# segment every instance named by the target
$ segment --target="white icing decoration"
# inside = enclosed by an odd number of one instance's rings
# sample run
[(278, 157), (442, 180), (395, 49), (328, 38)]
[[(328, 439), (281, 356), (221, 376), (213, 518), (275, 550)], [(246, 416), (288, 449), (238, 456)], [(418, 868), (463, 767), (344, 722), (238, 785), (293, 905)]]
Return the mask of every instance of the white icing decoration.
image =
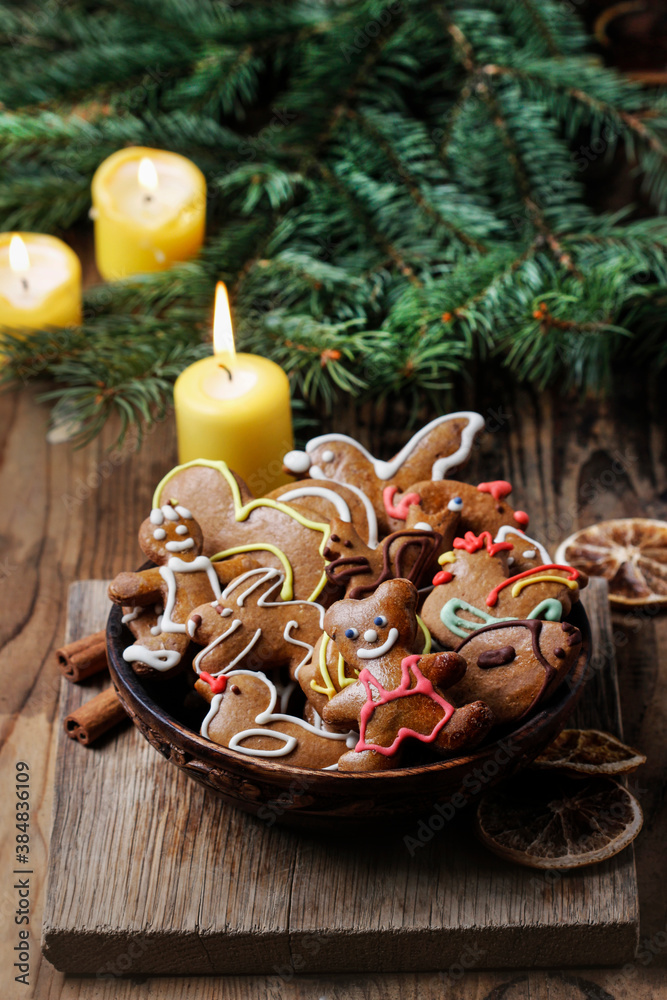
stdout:
[(387, 639), (383, 645), (374, 649), (368, 648), (361, 648), (357, 650), (358, 657), (364, 659), (373, 659), (381, 657), (393, 647), (399, 638), (399, 630), (392, 626)]
[(183, 541), (170, 541), (166, 543), (165, 548), (170, 552), (179, 552), (187, 550), (194, 547), (195, 543), (193, 538), (189, 538)]
[(156, 635), (161, 634), (162, 630), (162, 625), (163, 615), (159, 615), (155, 626), (151, 627), (151, 634)]
[(178, 651), (165, 649), (151, 650), (144, 646), (137, 644), (126, 648), (123, 653), (123, 657), (126, 662), (141, 662), (158, 671), (163, 672), (171, 669), (179, 663), (181, 659), (181, 655)]
[(192, 519), (193, 516), (190, 510), (181, 505), (176, 505), (174, 508), (181, 518), (186, 519)]
[(283, 494), (278, 498), (280, 502), (287, 503), (293, 500), (305, 497), (313, 496), (317, 496), (327, 500), (333, 504), (339, 516), (344, 522), (349, 523), (353, 520), (349, 507), (344, 498), (332, 490), (321, 487), (306, 486), (295, 489)]
[[(260, 729), (248, 729), (234, 735), (230, 740), (228, 744), (229, 749), (234, 749), (251, 756), (264, 757), (274, 757), (287, 755), (293, 751), (297, 745), (297, 741), (295, 737), (291, 736), (275, 731)], [(246, 748), (239, 745), (240, 741), (253, 736), (259, 736), (272, 738), (284, 741), (283, 745), (280, 749), (272, 750)]]
[[(258, 577), (236, 599), (236, 605), (242, 608), (247, 597), (260, 587), (269, 581), (274, 581), (259, 598), (257, 602), (257, 607), (265, 608), (301, 605), (318, 610), (319, 628), (323, 630), (323, 624), (325, 609), (317, 603), (303, 600), (281, 601), (270, 601), (270, 597), (280, 590), (284, 581), (284, 574), (273, 567), (261, 567), (245, 572), (230, 582), (220, 596), (220, 600), (229, 600), (231, 596), (240, 586), (253, 577)], [(194, 669), (199, 673), (202, 657), (238, 627), (242, 624), (240, 619), (235, 619), (231, 628), (214, 640), (194, 658)], [(246, 655), (259, 639), (263, 629), (258, 628), (250, 642), (237, 657), (214, 676), (226, 674)], [(300, 663), (299, 667), (305, 663), (312, 653), (312, 646), (294, 638), (289, 634), (291, 628), (299, 625), (296, 621), (287, 623), (283, 633), (283, 638), (292, 643), (307, 649), (308, 653)], [(223, 617), (233, 613), (230, 608), (222, 611)]]
[(337, 762), (333, 764), (325, 767), (321, 770), (334, 771), (338, 771), (339, 766)]
[(176, 534), (182, 535), (186, 535), (190, 532), (188, 532), (188, 527), (185, 525), (178, 525), (175, 530)]
[(370, 629), (365, 632), (363, 637), (366, 642), (376, 642), (378, 638), (378, 632), (374, 629)]
[[(274, 712), (278, 699), (278, 691), (272, 682), (264, 673), (240, 669), (225, 675), (231, 677), (244, 675), (259, 679), (267, 686), (269, 693), (269, 706), (254, 718), (255, 725), (262, 726), (272, 722), (289, 722), (324, 739), (339, 741), (345, 741), (347, 746), (356, 746), (359, 738), (358, 734), (351, 732), (343, 734), (316, 728), (304, 719), (295, 716)], [(291, 752), (297, 744), (297, 738), (271, 730), (246, 729), (234, 735), (228, 744), (229, 748), (248, 755), (263, 757), (283, 756)], [(285, 740), (285, 746), (274, 751), (256, 750), (239, 746), (240, 742), (251, 735), (273, 737)], [(208, 727), (217, 713), (224, 694), (217, 694), (212, 699), (208, 713), (202, 723), (200, 731), (202, 736), (208, 737)]]
[(291, 472), (301, 474), (307, 472), (310, 466), (310, 459), (306, 451), (294, 450), (285, 454), (283, 458), (283, 462), (286, 468)]
[(174, 521), (179, 520), (179, 515), (174, 508), (170, 505), (163, 505), (161, 510), (165, 518), (169, 520)]
[(447, 506), (448, 510), (453, 512), (457, 512), (462, 510), (464, 505), (461, 498), (452, 498), (449, 502)]
[(414, 530), (430, 531), (432, 530), (431, 525), (426, 522), (419, 522), (413, 525)]
[(158, 528), (153, 531), (153, 536), (155, 540), (162, 541), (166, 536), (166, 531), (162, 528)]
[(521, 529), (508, 525), (503, 525), (499, 530), (493, 542), (501, 542), (506, 540), (508, 534), (515, 535), (527, 542), (536, 549), (544, 565), (552, 563), (552, 560), (546, 549), (538, 542), (524, 533)]
[(164, 520), (164, 516), (162, 512), (159, 508), (155, 508), (151, 510), (150, 517), (150, 522), (155, 525), (159, 525), (163, 524)]
[(325, 462), (332, 462), (335, 456), (333, 451), (329, 450), (325, 450), (322, 454), (321, 459)]
[(287, 622), (283, 634), (283, 638), (290, 643), (301, 646), (308, 651), (302, 660), (294, 670), (294, 676), (298, 681), (298, 674), (300, 669), (311, 657), (314, 647), (310, 644), (291, 636), (290, 632), (292, 628), (298, 628), (298, 622), (294, 620)]
[(397, 472), (412, 453), (417, 445), (436, 427), (455, 419), (467, 418), (468, 422), (462, 433), (460, 447), (451, 455), (437, 459), (432, 467), (431, 476), (433, 480), (444, 479), (447, 471), (459, 464), (468, 457), (475, 434), (484, 427), (484, 417), (473, 411), (459, 411), (436, 418), (418, 431), (391, 461), (387, 462), (375, 458), (359, 443), (347, 435), (333, 433), (319, 436), (312, 439), (306, 444), (306, 450), (309, 454), (322, 445), (340, 441), (351, 444), (372, 463), (377, 478), (386, 481), (396, 476)]
[(291, 681), (284, 685), (276, 683), (276, 687), (280, 698), (280, 711), (285, 712), (288, 706), (290, 697), (296, 686), (295, 681)]
[(186, 625), (173, 622), (171, 617), (175, 606), (177, 584), (175, 574), (177, 572), (206, 572), (216, 600), (220, 600), (221, 594), (219, 579), (213, 565), (208, 557), (199, 554), (194, 560), (187, 562), (177, 557), (171, 557), (168, 561), (166, 566), (159, 567), (159, 573), (167, 584), (168, 593), (161, 625), (162, 632), (179, 633), (186, 634)]
[(512, 566), (514, 564), (515, 560), (516, 559), (512, 556), (509, 556), (507, 559), (508, 566)]
[[(368, 526), (368, 537), (367, 544), (369, 548), (374, 549), (378, 546), (378, 532), (377, 517), (372, 503), (369, 497), (357, 486), (348, 482), (340, 480), (335, 480), (356, 494), (362, 502), (364, 506), (366, 514)], [(313, 466), (310, 470), (311, 479), (327, 480), (326, 476), (319, 466)]]
[(144, 607), (138, 606), (134, 606), (129, 613), (123, 615), (120, 621), (124, 624), (126, 624), (137, 619), (143, 612), (145, 610)]
[(189, 638), (194, 638), (197, 626), (195, 622), (190, 618), (186, 624), (187, 630), (187, 634), (191, 637)]
[(522, 557), (526, 559), (534, 559), (536, 555), (536, 549), (527, 549), (522, 552)]

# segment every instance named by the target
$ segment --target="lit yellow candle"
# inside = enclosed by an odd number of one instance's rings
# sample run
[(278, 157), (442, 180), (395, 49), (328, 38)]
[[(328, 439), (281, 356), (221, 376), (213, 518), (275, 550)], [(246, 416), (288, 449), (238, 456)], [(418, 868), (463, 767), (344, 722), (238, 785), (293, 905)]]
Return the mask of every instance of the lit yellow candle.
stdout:
[(288, 378), (279, 366), (265, 358), (235, 351), (229, 303), (224, 283), (217, 285), (214, 318), (214, 355), (196, 362), (185, 370), (176, 381), (174, 391), (179, 457), (180, 464), (198, 459), (222, 460), (246, 482), (255, 495), (262, 495), (291, 480), (283, 472), (282, 456), (293, 448), (290, 394)]
[(0, 233), (0, 326), (24, 329), (38, 329), (50, 326), (64, 327), (79, 324), (81, 320), (81, 268), (79, 259), (72, 249), (57, 238), (48, 235), (29, 233)]
[(189, 259), (196, 255), (204, 240), (206, 209), (206, 182), (203, 174), (190, 160), (176, 153), (133, 146), (116, 152), (100, 165), (92, 180), (92, 214), (95, 224), (95, 245), (97, 268), (104, 279), (113, 280), (131, 275), (168, 269), (173, 263)]

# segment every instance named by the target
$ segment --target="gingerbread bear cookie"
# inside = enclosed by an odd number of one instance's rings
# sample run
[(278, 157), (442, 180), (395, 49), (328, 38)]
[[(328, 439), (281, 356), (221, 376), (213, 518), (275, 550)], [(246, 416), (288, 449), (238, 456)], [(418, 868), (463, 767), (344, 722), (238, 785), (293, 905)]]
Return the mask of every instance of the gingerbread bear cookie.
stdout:
[(468, 459), (476, 436), (485, 425), (481, 415), (471, 411), (461, 411), (436, 418), (418, 431), (393, 459), (387, 462), (375, 458), (361, 445), (346, 435), (333, 433), (315, 437), (307, 443), (305, 451), (291, 451), (284, 458), (285, 469), (295, 476), (327, 481), (332, 480), (358, 491), (375, 510), (381, 534), (389, 533), (404, 523), (410, 501), (405, 496), (396, 504), (396, 493), (404, 493), (411, 484), (424, 479), (441, 479), (461, 468)]
[(448, 696), (455, 705), (463, 705), (475, 699), (482, 699), (491, 709), (498, 724), (513, 722), (522, 718), (540, 702), (552, 694), (577, 660), (582, 646), (582, 638), (578, 629), (570, 624), (533, 620), (502, 622), (489, 625), (474, 632), (460, 644), (457, 651), (466, 661), (467, 669), (462, 679), (448, 690)]
[(325, 615), (325, 630), (336, 652), (358, 677), (332, 697), (320, 713), (326, 724), (342, 729), (359, 728), (360, 738), (354, 749), (342, 754), (338, 770), (370, 771), (383, 770), (399, 766), (404, 743), (408, 739), (429, 744), (441, 753), (475, 745), (487, 734), (493, 722), (492, 714), (484, 702), (478, 701), (457, 709), (448, 702), (442, 691), (461, 679), (465, 671), (465, 661), (455, 653), (418, 654), (414, 652), (419, 629), (416, 614), (418, 595), (416, 588), (406, 580), (396, 579), (382, 584), (371, 597), (361, 601), (340, 600)]
[(260, 671), (234, 669), (220, 676), (213, 687), (200, 676), (195, 685), (196, 689), (210, 705), (201, 727), (201, 735), (220, 745), (250, 757), (277, 759), (282, 763), (321, 770), (338, 770), (338, 758), (346, 748), (356, 745), (359, 734), (338, 732), (283, 711), (279, 686)]
[(317, 603), (302, 600), (284, 601), (278, 599), (284, 580), (284, 574), (271, 567), (261, 567), (246, 572), (231, 581), (216, 601), (205, 603), (191, 610), (187, 624), (188, 633), (194, 642), (205, 647), (195, 657), (193, 666), (202, 679), (210, 684), (215, 692), (217, 679), (236, 667), (271, 672), (287, 667), (292, 675), (310, 658), (323, 630), (324, 608)]
[(579, 590), (587, 584), (586, 576), (572, 567), (559, 564), (540, 565), (514, 573), (515, 566), (508, 566), (516, 547), (510, 540), (494, 542), (490, 532), (482, 532), (478, 535), (466, 531), (465, 537), (455, 537), (452, 550), (439, 558), (443, 568), (433, 577), (434, 588), (425, 601), (421, 613), (426, 625), (441, 645), (452, 649), (472, 631), (499, 620), (545, 618), (552, 621), (560, 621), (567, 617), (572, 605), (579, 599)]
[(154, 508), (139, 529), (139, 543), (144, 554), (157, 566), (137, 572), (122, 572), (111, 582), (108, 593), (111, 600), (127, 609), (123, 621), (133, 632), (138, 641), (124, 649), (123, 658), (132, 664), (136, 674), (173, 673), (180, 669), (182, 658), (190, 642), (186, 629), (187, 616), (195, 606), (220, 596), (223, 588), (233, 577), (257, 564), (251, 558), (244, 556), (214, 564), (202, 552), (203, 541), (201, 528), (188, 509), (180, 505)]
[(248, 552), (260, 565), (271, 566), (285, 574), (281, 595), (283, 599), (302, 599), (330, 603), (337, 595), (328, 588), (323, 554), (330, 532), (329, 521), (319, 521), (315, 515), (271, 497), (254, 498), (242, 480), (221, 461), (196, 460), (174, 469), (158, 485), (155, 495), (156, 506), (174, 500), (190, 509), (201, 526), (204, 536), (204, 554), (214, 559)]

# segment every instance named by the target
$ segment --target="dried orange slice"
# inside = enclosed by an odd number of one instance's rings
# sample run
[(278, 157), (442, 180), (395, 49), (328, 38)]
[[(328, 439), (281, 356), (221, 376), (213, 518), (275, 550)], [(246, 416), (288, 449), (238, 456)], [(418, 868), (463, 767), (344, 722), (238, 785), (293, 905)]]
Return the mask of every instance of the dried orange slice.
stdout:
[(591, 576), (599, 576), (608, 580), (610, 601), (625, 605), (667, 604), (667, 522), (640, 518), (629, 518), (602, 522), (575, 532), (560, 545), (556, 554), (556, 562), (569, 564)]
[(597, 777), (585, 779), (531, 772), (521, 776), (488, 793), (479, 804), (477, 814), (477, 833), (485, 846), (502, 858), (527, 867), (566, 870), (600, 862), (616, 855), (633, 841), (642, 827), (643, 817), (639, 801), (622, 785), (613, 779)]
[(566, 729), (533, 761), (533, 766), (544, 769), (553, 769), (591, 775), (614, 775), (632, 772), (638, 767), (646, 762), (646, 757), (638, 751), (626, 745), (609, 733), (591, 729), (584, 730)]

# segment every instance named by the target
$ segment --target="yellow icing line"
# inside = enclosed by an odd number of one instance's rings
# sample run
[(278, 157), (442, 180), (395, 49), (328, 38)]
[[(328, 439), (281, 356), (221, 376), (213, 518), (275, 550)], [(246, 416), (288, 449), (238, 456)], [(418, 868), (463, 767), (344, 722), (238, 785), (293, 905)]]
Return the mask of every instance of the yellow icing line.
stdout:
[[(200, 459), (175, 467), (158, 483), (153, 498), (153, 507), (160, 507), (160, 494), (171, 478), (179, 472), (190, 467), (209, 467), (219, 472), (226, 480), (231, 490), (235, 511), (236, 522), (245, 521), (252, 511), (260, 507), (270, 507), (285, 513), (306, 528), (321, 531), (323, 536), (319, 551), (323, 559), (330, 532), (330, 525), (323, 522), (312, 521), (290, 506), (268, 498), (257, 498), (243, 505), (238, 484), (225, 462)], [(293, 573), (287, 557), (272, 545), (256, 543), (252, 546), (226, 550), (226, 554), (245, 551), (268, 550), (278, 555), (286, 569), (286, 580), (280, 593), (283, 600), (291, 599), (293, 592), (292, 585)], [(307, 600), (311, 602), (315, 601), (325, 587), (327, 579), (324, 571), (315, 589)], [(288, 573), (290, 581), (289, 597), (285, 596), (288, 578)], [(217, 554), (214, 559), (222, 558), (223, 554)]]
[(417, 621), (424, 635), (425, 641), (424, 648), (421, 655), (425, 655), (430, 653), (432, 646), (432, 638), (429, 630), (419, 615), (416, 615)]
[(546, 582), (553, 582), (560, 583), (566, 586), (570, 589), (576, 589), (578, 585), (576, 581), (570, 580), (560, 576), (550, 575), (542, 575), (517, 581), (514, 585), (511, 592), (512, 597), (517, 597), (523, 588), (533, 583)]
[(452, 563), (456, 561), (456, 555), (454, 551), (450, 549), (450, 551), (443, 553), (437, 560), (440, 565), (443, 565), (447, 563)]
[(326, 687), (317, 684), (315, 679), (311, 680), (310, 685), (312, 689), (319, 693), (326, 695), (329, 700), (336, 694), (336, 690), (331, 680), (326, 663), (326, 653), (329, 641), (329, 634), (323, 633), (319, 656), (319, 665), (320, 673), (326, 685)]
[(353, 684), (358, 676), (359, 671), (355, 669), (356, 677), (345, 677), (345, 662), (343, 657), (339, 652), (338, 659), (338, 681), (341, 689)]
[(293, 573), (291, 564), (283, 552), (271, 544), (265, 543), (251, 543), (245, 546), (239, 546), (225, 550), (216, 554), (211, 557), (211, 562), (218, 562), (229, 556), (251, 551), (270, 551), (279, 559), (285, 572), (285, 578), (280, 593), (281, 599), (285, 601), (293, 600)]

